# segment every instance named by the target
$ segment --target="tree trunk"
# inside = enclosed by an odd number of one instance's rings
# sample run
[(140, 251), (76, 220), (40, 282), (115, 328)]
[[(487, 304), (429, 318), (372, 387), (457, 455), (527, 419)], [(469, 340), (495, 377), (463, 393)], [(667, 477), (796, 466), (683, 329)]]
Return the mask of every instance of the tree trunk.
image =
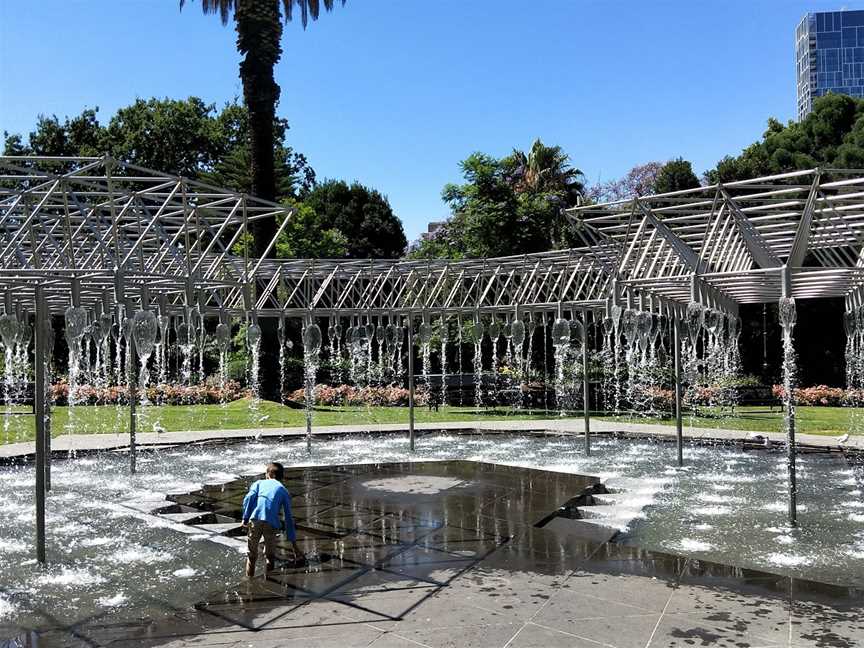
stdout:
[[(252, 187), (252, 195), (275, 202), (276, 196), (274, 160), (274, 130), (275, 112), (281, 90), (274, 78), (274, 68), (281, 55), (282, 24), (278, 0), (238, 0), (235, 12), (238, 51), (245, 55), (240, 67), (244, 98), (249, 116)], [(262, 318), (260, 323), (262, 331), (261, 377), (261, 391), (263, 398), (274, 399), (278, 394), (279, 380), (278, 351), (278, 339), (275, 318)], [(252, 256), (261, 257), (277, 231), (276, 217), (251, 222), (250, 227), (253, 238)]]
[[(274, 159), (274, 130), (275, 112), (281, 90), (274, 78), (274, 68), (281, 56), (281, 45), (282, 25), (278, 0), (239, 0), (235, 12), (238, 50), (245, 55), (240, 67), (244, 98), (248, 110), (249, 118), (252, 188), (252, 195), (274, 202), (276, 198)], [(253, 256), (261, 256), (278, 229), (274, 217), (259, 221), (253, 221), (251, 228), (254, 237)]]

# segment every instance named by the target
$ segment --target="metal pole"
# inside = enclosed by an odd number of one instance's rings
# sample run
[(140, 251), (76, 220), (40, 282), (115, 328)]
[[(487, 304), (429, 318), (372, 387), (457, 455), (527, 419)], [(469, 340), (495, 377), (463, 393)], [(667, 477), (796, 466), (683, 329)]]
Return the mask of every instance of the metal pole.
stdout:
[(678, 466), (683, 466), (683, 431), (682, 408), (681, 351), (681, 343), (680, 322), (678, 317), (673, 314), (674, 360), (674, 379), (676, 432), (677, 452), (677, 460)]
[(590, 430), (590, 400), (589, 389), (590, 385), (588, 369), (588, 349), (589, 337), (588, 333), (589, 317), (589, 312), (585, 311), (583, 318), (583, 351), (582, 355), (583, 373), (583, 398), (585, 446), (585, 451), (586, 455), (590, 455), (591, 451)]
[[(136, 411), (137, 389), (136, 360), (137, 355), (135, 342), (133, 333), (129, 338), (126, 351), (127, 357), (127, 378), (129, 393), (130, 423), (129, 428), (129, 443), (130, 473), (135, 475), (136, 469), (136, 456), (137, 452), (136, 443), (137, 414)], [(126, 302), (126, 317), (132, 317), (133, 315), (131, 300)]]
[(789, 525), (793, 527), (797, 527), (797, 493), (796, 456), (797, 453), (795, 431), (794, 395), (791, 378), (784, 380), (786, 384), (786, 405), (787, 443), (788, 491), (788, 511)]
[(44, 468), (45, 490), (51, 491), (51, 452), (52, 436), (51, 399), (49, 392), (51, 378), (49, 369), (53, 351), (54, 334), (51, 325), (51, 315), (43, 295), (43, 306), (42, 325), (44, 332), (43, 350), (45, 355), (45, 370), (44, 379), (45, 385), (41, 394), (41, 398), (44, 408), (43, 420), (44, 424), (45, 462)]
[(45, 520), (46, 498), (46, 437), (45, 414), (45, 365), (46, 361), (45, 346), (45, 339), (46, 333), (44, 323), (45, 314), (44, 295), (44, 289), (42, 285), (37, 285), (35, 289), (34, 364), (35, 384), (34, 393), (36, 456), (35, 478), (36, 498), (36, 547), (37, 561), (42, 565), (46, 564), (46, 535)]
[[(306, 426), (306, 438), (307, 454), (311, 455), (312, 451), (313, 417), (313, 406), (315, 381), (308, 367), (312, 365), (308, 363), (315, 361), (308, 356), (305, 341), (305, 335), (302, 336), (304, 348), (304, 379), (305, 389), (304, 410)], [(301, 327), (309, 327), (314, 321), (310, 316), (301, 322)]]
[(410, 451), (414, 453), (415, 447), (415, 412), (414, 408), (415, 392), (414, 359), (413, 332), (413, 319), (409, 314), (407, 327), (408, 333), (408, 388), (409, 418), (409, 443)]
[(791, 308), (792, 314), (791, 321), (784, 321), (782, 304), (779, 309), (783, 339), (783, 377), (785, 397), (785, 410), (784, 414), (787, 430), (788, 507), (788, 520), (791, 527), (797, 527), (797, 493), (796, 454), (794, 381), (793, 371), (794, 353), (792, 346), (792, 339), (795, 320), (794, 314), (795, 306), (791, 298), (791, 274), (788, 264), (781, 269), (781, 302), (788, 299), (792, 303)]

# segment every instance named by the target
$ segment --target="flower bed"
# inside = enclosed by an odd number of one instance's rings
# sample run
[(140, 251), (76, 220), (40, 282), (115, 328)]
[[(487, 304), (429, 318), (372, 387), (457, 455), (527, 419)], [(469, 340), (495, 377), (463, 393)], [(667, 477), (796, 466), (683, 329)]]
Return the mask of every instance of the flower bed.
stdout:
[[(848, 390), (838, 387), (830, 387), (823, 384), (804, 388), (795, 388), (793, 392), (797, 404), (808, 406), (842, 406), (861, 402), (862, 390)], [(782, 385), (773, 385), (772, 390), (773, 395), (779, 399), (783, 399), (786, 391)]]
[[(398, 386), (375, 386), (357, 387), (349, 385), (330, 386), (323, 384), (319, 384), (314, 387), (314, 400), (316, 405), (333, 406), (408, 406), (408, 390)], [(425, 389), (419, 386), (415, 392), (415, 404), (422, 406), (428, 403), (428, 395)], [(301, 403), (305, 403), (305, 389), (299, 389), (288, 394), (288, 399)]]
[[(236, 381), (227, 381), (223, 390), (218, 384), (207, 383), (196, 385), (161, 384), (147, 388), (147, 398), (155, 404), (179, 405), (214, 404), (222, 402), (229, 402), (249, 395), (248, 390), (243, 389)], [(85, 384), (77, 387), (76, 404), (92, 405), (101, 404), (128, 404), (128, 389), (124, 386), (99, 387)], [(52, 401), (56, 405), (68, 405), (69, 397), (69, 386), (67, 382), (59, 382), (51, 386)]]

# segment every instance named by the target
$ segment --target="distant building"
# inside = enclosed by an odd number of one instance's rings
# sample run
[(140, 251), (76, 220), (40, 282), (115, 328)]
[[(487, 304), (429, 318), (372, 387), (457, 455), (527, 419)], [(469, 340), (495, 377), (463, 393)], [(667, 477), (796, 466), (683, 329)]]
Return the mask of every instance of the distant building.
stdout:
[(820, 12), (806, 14), (796, 29), (796, 59), (798, 119), (802, 119), (813, 110), (813, 99), (831, 92), (864, 98), (864, 10), (850, 11)]
[(426, 240), (434, 236), (444, 225), (445, 221), (433, 221), (428, 224), (426, 232), (421, 233), (420, 238), (422, 240)]
[(428, 223), (426, 232), (421, 233), (418, 240), (409, 245), (409, 253), (419, 248), (421, 242), (431, 238), (443, 227), (446, 221), (432, 221)]

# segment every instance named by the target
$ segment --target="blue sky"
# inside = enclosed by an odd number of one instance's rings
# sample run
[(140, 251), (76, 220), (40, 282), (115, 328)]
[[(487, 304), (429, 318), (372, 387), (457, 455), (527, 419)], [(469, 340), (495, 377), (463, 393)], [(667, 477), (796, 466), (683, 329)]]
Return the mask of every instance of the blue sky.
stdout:
[[(698, 173), (758, 138), (769, 115), (785, 121), (795, 116), (794, 27), (807, 10), (837, 10), (845, 5), (811, 0), (652, 1), (576, 0), (438, 0), (350, 0), (303, 31), (299, 23), (286, 26), (277, 78), (283, 90), (279, 113), (291, 122), (290, 145), (305, 153), (320, 177), (355, 178), (387, 194), (411, 239), (448, 212), (439, 195), (444, 183), (460, 180), (458, 162), (474, 150), (502, 156), (515, 147), (528, 148), (535, 137), (563, 146), (590, 181), (613, 179), (640, 162), (682, 156), (693, 161)], [(201, 14), (199, 0), (195, 0), (180, 14), (177, 0), (0, 0), (0, 131), (29, 132), (38, 113), (73, 115), (86, 106), (98, 106), (103, 120), (136, 98), (196, 96), (220, 104), (240, 94), (233, 28)]]

